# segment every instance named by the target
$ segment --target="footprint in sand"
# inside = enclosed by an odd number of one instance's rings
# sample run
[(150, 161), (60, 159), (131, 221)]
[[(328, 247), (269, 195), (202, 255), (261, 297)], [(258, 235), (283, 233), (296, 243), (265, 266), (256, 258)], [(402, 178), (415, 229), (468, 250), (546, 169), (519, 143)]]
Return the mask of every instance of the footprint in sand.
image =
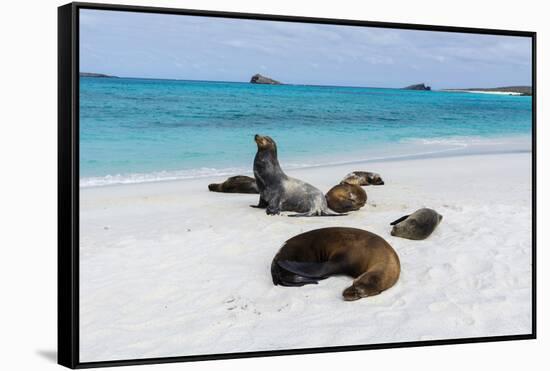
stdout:
[(288, 303), (283, 306), (277, 309), (277, 313), (278, 312), (286, 311), (289, 307), (290, 306)]
[(391, 307), (392, 309), (401, 308), (405, 306), (406, 306), (407, 302), (404, 299), (400, 298), (399, 298), (392, 303)]
[(452, 265), (448, 263), (438, 265), (434, 266), (427, 269), (421, 274), (421, 280), (424, 281), (429, 280), (438, 282), (443, 281), (447, 281), (452, 277), (456, 275), (457, 271)]
[(256, 315), (261, 315), (261, 312), (255, 308), (255, 306), (253, 302), (247, 299), (239, 297), (230, 296), (224, 301), (224, 305), (227, 311), (230, 311), (236, 314), (248, 313), (252, 313)]
[(477, 275), (493, 271), (494, 264), (491, 260), (487, 259), (472, 259), (468, 256), (461, 256), (456, 259), (455, 264), (453, 264), (457, 271), (471, 276), (473, 275)]
[(468, 326), (472, 326), (477, 322), (471, 317), (469, 316), (465, 318), (458, 318), (455, 320), (455, 324), (459, 327)]
[(459, 212), (463, 211), (463, 207), (462, 206), (446, 204), (443, 204), (442, 207), (455, 211), (459, 211)]

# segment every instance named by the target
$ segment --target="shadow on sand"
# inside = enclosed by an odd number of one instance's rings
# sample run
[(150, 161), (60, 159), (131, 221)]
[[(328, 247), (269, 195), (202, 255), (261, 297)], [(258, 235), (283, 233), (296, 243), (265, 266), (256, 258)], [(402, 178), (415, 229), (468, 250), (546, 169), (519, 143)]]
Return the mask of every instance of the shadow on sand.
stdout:
[(36, 353), (42, 357), (54, 363), (57, 363), (57, 352), (54, 350), (37, 350)]

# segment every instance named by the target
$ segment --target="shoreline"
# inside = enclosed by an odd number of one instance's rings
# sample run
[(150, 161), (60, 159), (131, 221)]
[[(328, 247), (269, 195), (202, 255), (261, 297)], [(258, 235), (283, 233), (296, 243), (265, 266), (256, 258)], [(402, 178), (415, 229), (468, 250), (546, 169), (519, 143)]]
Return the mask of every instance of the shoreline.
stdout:
[[(342, 159), (331, 162), (322, 162), (318, 164), (311, 164), (297, 165), (280, 160), (284, 170), (294, 170), (329, 167), (364, 163), (404, 161), (437, 158), (514, 153), (532, 153), (532, 147), (531, 138), (526, 134), (507, 137), (483, 138), (479, 144), (475, 143), (464, 144), (452, 143), (442, 143), (439, 147), (450, 146), (452, 148), (439, 148), (413, 153), (405, 153), (391, 156), (362, 154), (351, 154), (360, 158), (346, 160)], [(202, 168), (178, 171), (165, 171), (146, 173), (120, 174), (96, 177), (84, 177), (80, 179), (80, 189), (133, 184), (165, 182), (183, 180), (203, 179), (225, 177), (237, 175), (249, 175), (253, 173), (251, 168), (236, 167), (218, 169), (210, 168)], [(496, 144), (487, 144), (482, 141), (497, 140)], [(408, 143), (396, 144), (396, 148), (403, 147)], [(438, 142), (438, 139), (426, 139), (434, 141)], [(89, 184), (82, 184), (83, 180)], [(252, 164), (253, 154), (250, 159)], [(191, 175), (192, 170), (196, 173)], [(505, 141), (499, 144), (498, 141)], [(420, 144), (417, 148), (421, 149)], [(475, 140), (478, 138), (469, 138)], [(512, 143), (506, 142), (512, 140)]]
[(500, 95), (517, 96), (532, 96), (526, 94), (517, 92), (509, 91), (492, 91), (476, 90), (472, 90), (450, 89), (442, 89), (441, 92), (471, 93), (480, 94)]

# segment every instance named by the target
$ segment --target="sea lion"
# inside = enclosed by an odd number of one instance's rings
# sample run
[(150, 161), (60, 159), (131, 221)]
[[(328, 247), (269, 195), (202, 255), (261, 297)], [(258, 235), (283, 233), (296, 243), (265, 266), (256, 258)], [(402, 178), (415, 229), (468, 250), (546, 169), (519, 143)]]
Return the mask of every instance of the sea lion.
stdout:
[(422, 208), (409, 215), (406, 215), (389, 224), (393, 226), (391, 233), (390, 235), (415, 240), (422, 240), (430, 236), (431, 234), (442, 220), (443, 216), (439, 214), (434, 210), (427, 208)]
[(365, 205), (367, 198), (366, 192), (360, 186), (346, 183), (342, 183), (330, 189), (328, 193), (325, 195), (328, 207), (332, 210), (341, 213), (358, 210)]
[(384, 182), (379, 174), (371, 172), (355, 171), (347, 175), (346, 175), (342, 181), (342, 183), (352, 184), (361, 186), (376, 185), (384, 185)]
[(233, 193), (259, 194), (259, 191), (256, 182), (255, 178), (250, 177), (241, 175), (230, 177), (222, 183), (213, 183), (208, 185), (209, 190), (214, 192)]
[(298, 213), (289, 216), (327, 216), (346, 215), (344, 214), (335, 214), (328, 209), (327, 203), (324, 195), (320, 190), (305, 182), (288, 176), (284, 173), (279, 164), (277, 156), (277, 147), (275, 142), (272, 138), (265, 136), (255, 135), (255, 140), (258, 149), (254, 160), (254, 174), (260, 194), (259, 204), (255, 207), (266, 208), (267, 215), (274, 215), (278, 214), (282, 211), (292, 211)]
[(343, 291), (343, 300), (350, 301), (377, 294), (393, 286), (398, 280), (400, 273), (400, 262), (397, 254), (391, 246), (381, 237), (373, 233), (361, 229), (342, 227), (330, 227), (310, 231), (293, 237), (285, 242), (273, 259), (271, 266), (272, 281), (275, 285), (290, 286), (302, 286), (306, 284), (317, 284), (319, 280), (325, 279), (332, 275), (344, 274), (355, 278), (352, 285)]

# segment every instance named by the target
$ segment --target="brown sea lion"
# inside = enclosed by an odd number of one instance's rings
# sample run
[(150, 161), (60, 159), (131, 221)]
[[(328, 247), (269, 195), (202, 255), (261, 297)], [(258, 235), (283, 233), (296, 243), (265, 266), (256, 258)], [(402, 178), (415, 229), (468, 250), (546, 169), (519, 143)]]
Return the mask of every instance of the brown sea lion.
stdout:
[(342, 181), (342, 183), (352, 184), (361, 186), (376, 185), (384, 185), (384, 182), (379, 174), (371, 172), (355, 171), (347, 175), (346, 175)]
[(431, 234), (442, 220), (443, 216), (437, 213), (435, 210), (427, 208), (422, 208), (409, 215), (406, 215), (389, 224), (393, 226), (391, 233), (390, 235), (415, 240), (422, 240), (430, 236)]
[(298, 213), (289, 216), (329, 216), (346, 215), (344, 214), (336, 214), (329, 210), (324, 194), (320, 190), (309, 184), (300, 180), (287, 176), (280, 167), (277, 156), (277, 147), (275, 142), (272, 138), (265, 136), (255, 135), (255, 139), (258, 149), (254, 161), (254, 174), (260, 194), (259, 204), (255, 207), (266, 208), (267, 215), (276, 215), (283, 211), (292, 211)]
[(259, 194), (259, 191), (255, 179), (251, 177), (240, 175), (229, 178), (222, 183), (213, 183), (208, 185), (209, 190), (214, 192), (233, 193)]
[(355, 278), (352, 285), (343, 291), (344, 300), (356, 300), (364, 297), (376, 295), (394, 285), (398, 280), (400, 273), (400, 261), (394, 249), (381, 237), (373, 233), (361, 229), (342, 227), (330, 227), (314, 230), (300, 234), (286, 241), (274, 258), (271, 265), (272, 280), (275, 285), (290, 286), (302, 286), (306, 284), (313, 284), (332, 275), (347, 275)]
[(332, 210), (341, 213), (358, 210), (365, 205), (367, 198), (366, 192), (360, 186), (346, 183), (342, 183), (330, 189), (328, 193), (325, 195), (328, 207)]

